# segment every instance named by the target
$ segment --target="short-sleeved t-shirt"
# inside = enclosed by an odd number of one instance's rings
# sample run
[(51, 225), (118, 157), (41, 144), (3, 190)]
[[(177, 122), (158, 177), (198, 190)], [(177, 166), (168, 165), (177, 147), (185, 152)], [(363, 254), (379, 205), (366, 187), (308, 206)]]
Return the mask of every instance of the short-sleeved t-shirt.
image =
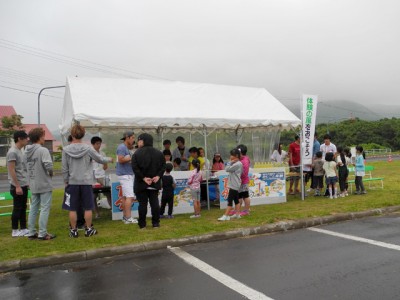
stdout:
[(289, 146), (289, 153), (291, 153), (292, 157), (292, 165), (295, 166), (299, 166), (300, 164), (300, 144), (295, 143), (297, 142), (292, 142)]
[[(117, 176), (130, 175), (134, 175), (132, 167), (130, 162), (124, 163), (122, 164), (117, 161), (116, 168), (116, 174)], [(117, 148), (117, 152), (116, 150), (117, 158), (118, 156), (122, 156), (124, 157), (127, 155), (131, 155), (130, 151), (124, 143), (121, 143)]]
[[(7, 167), (8, 167), (9, 162), (14, 161), (15, 161), (15, 169), (16, 175), (18, 182), (21, 187), (29, 185), (28, 184), (28, 180), (27, 169), (23, 154), (21, 150), (14, 146), (9, 149), (9, 150), (6, 157)], [(10, 172), (8, 172), (8, 177), (9, 183), (15, 186), (18, 185), (13, 180), (10, 175)]]
[(323, 155), (322, 156), (323, 161), (325, 158), (326, 153), (332, 152), (330, 153), (336, 153), (337, 151), (337, 150), (336, 146), (332, 143), (331, 143), (328, 145), (327, 145), (324, 143), (320, 145), (320, 151), (321, 151)]

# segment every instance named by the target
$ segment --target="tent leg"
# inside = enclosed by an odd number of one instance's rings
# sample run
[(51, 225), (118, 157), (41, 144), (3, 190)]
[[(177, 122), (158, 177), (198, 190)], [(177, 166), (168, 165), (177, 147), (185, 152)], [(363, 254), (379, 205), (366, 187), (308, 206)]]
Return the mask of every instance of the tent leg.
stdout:
[[(209, 189), (209, 175), (210, 169), (209, 171), (207, 167), (205, 171), (206, 177), (206, 186), (207, 202), (207, 206), (208, 210), (210, 210), (210, 206)], [(207, 130), (205, 126), (203, 132), (204, 137), (204, 141), (205, 149), (204, 148), (205, 159), (207, 162)], [(206, 163), (205, 166), (207, 165)]]

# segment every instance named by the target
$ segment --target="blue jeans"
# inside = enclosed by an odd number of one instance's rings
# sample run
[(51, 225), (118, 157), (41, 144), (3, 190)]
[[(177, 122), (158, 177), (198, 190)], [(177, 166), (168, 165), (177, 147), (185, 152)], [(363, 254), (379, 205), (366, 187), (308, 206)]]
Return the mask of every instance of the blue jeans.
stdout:
[(34, 235), (36, 232), (35, 224), (37, 215), (39, 211), (40, 206), (39, 227), (39, 232), (38, 237), (42, 237), (46, 236), (47, 232), (47, 227), (48, 219), (50, 211), (52, 199), (52, 192), (47, 192), (45, 193), (32, 193), (32, 196), (29, 216), (28, 219), (28, 223), (29, 235)]

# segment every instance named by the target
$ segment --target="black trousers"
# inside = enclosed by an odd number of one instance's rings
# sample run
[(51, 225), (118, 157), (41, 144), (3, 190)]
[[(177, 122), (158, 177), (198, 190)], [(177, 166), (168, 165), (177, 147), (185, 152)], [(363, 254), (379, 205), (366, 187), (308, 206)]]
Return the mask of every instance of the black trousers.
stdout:
[(13, 209), (11, 218), (12, 224), (12, 228), (13, 230), (17, 230), (19, 225), (20, 225), (20, 229), (26, 229), (27, 227), (26, 213), (27, 205), (28, 188), (27, 186), (21, 187), (24, 194), (20, 195), (16, 195), (16, 187), (12, 185), (10, 187), (10, 194), (12, 195), (13, 199)]
[(152, 222), (153, 226), (158, 226), (160, 221), (160, 209), (158, 197), (158, 190), (156, 190), (146, 189), (146, 190), (136, 193), (136, 194), (139, 204), (138, 212), (139, 214), (138, 224), (140, 228), (142, 228), (146, 227), (146, 221), (147, 209), (148, 203), (150, 203), (152, 216)]
[(168, 215), (172, 215), (173, 211), (173, 204), (174, 196), (172, 195), (173, 196), (163, 197), (162, 196), (161, 202), (160, 215), (164, 215), (165, 211), (165, 208), (167, 204), (168, 206)]
[(339, 177), (339, 181), (340, 191), (343, 192), (346, 190), (346, 184), (348, 176), (348, 170), (346, 166), (341, 166), (343, 167), (339, 167), (338, 173)]

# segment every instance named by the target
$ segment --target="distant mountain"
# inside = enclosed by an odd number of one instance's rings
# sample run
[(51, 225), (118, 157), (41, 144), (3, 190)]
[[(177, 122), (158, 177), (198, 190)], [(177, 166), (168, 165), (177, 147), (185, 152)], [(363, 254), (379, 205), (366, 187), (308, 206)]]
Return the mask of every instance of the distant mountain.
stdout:
[[(400, 117), (400, 105), (364, 105), (351, 101), (340, 100), (336, 101), (324, 101), (318, 103), (317, 114), (317, 123), (333, 123), (342, 121), (348, 119), (357, 118), (369, 121), (377, 120), (385, 118)], [(282, 101), (289, 110), (293, 112), (296, 116), (300, 118), (300, 107), (299, 103), (286, 103)]]

